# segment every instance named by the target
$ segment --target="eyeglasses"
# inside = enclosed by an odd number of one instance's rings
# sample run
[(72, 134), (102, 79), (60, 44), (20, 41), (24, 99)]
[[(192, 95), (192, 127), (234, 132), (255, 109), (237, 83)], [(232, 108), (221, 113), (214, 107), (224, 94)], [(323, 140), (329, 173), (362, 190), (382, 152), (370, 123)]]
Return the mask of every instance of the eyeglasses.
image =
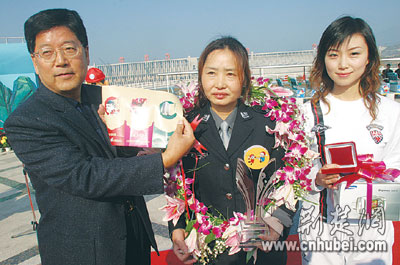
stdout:
[(74, 43), (67, 43), (69, 44), (65, 44), (60, 47), (55, 49), (51, 47), (43, 47), (38, 50), (38, 52), (32, 53), (42, 59), (44, 61), (49, 63), (54, 62), (56, 58), (57, 50), (60, 52), (62, 51), (63, 54), (66, 58), (71, 59), (77, 56), (81, 51), (81, 45), (78, 45)]

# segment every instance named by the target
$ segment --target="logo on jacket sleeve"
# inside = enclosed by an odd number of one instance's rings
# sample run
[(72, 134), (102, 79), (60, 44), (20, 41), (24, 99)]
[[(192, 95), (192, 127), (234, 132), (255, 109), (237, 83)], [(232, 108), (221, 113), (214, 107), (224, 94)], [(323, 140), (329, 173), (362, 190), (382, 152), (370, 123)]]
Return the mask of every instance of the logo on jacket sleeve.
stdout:
[(383, 135), (382, 131), (384, 127), (380, 125), (375, 124), (371, 124), (365, 127), (369, 130), (369, 131), (372, 138), (376, 144), (379, 144), (383, 139)]

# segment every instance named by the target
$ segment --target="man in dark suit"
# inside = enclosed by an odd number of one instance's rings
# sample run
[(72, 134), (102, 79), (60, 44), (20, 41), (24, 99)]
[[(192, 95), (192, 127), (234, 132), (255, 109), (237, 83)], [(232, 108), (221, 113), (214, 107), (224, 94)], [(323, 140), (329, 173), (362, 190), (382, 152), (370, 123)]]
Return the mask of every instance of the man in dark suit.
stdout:
[(28, 19), (25, 23), (25, 36), (35, 69), (41, 81), (40, 87), (29, 99), (10, 115), (5, 124), (6, 133), (17, 156), (24, 163), (36, 193), (36, 198), (41, 215), (38, 230), (39, 249), (43, 265), (52, 264), (150, 264), (150, 243), (156, 250), (156, 245), (147, 210), (142, 195), (163, 193), (162, 177), (165, 169), (176, 163), (192, 146), (194, 139), (193, 133), (188, 122), (184, 119), (170, 139), (168, 147), (163, 153), (142, 156), (120, 157), (127, 153), (112, 148), (106, 134), (106, 130), (97, 113), (97, 108), (101, 102), (101, 94), (100, 87), (82, 85), (85, 78), (89, 61), (87, 36), (85, 28), (77, 12), (64, 9), (53, 9), (39, 12)]

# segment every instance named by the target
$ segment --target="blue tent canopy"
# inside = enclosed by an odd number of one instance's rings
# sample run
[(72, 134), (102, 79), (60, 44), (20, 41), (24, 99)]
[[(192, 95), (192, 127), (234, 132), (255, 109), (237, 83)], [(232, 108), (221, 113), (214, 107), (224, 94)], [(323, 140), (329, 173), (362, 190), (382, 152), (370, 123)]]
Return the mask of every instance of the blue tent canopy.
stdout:
[(11, 74), (34, 73), (34, 69), (27, 47), (25, 43), (14, 43), (10, 44), (0, 44), (0, 75)]

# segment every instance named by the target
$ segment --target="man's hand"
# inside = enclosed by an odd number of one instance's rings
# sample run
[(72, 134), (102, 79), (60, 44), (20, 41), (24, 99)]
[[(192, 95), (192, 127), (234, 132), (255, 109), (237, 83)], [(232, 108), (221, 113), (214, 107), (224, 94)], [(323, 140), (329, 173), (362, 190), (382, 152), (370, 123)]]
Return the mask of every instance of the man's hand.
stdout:
[[(337, 189), (337, 187), (333, 185), (339, 180), (340, 176), (339, 174), (322, 174), (320, 169), (320, 172), (317, 175), (315, 180), (316, 184), (325, 188), (332, 189)], [(327, 169), (340, 167), (338, 165), (334, 164), (325, 164), (321, 169)]]
[[(163, 164), (165, 168), (169, 168), (176, 164), (192, 147), (195, 140), (192, 129), (188, 121), (184, 118), (178, 122), (177, 127), (173, 135), (170, 137), (167, 148), (162, 154)], [(98, 110), (98, 115), (105, 124), (105, 109), (104, 105), (100, 104)], [(155, 153), (155, 150), (149, 151), (150, 150), (145, 150), (138, 155), (143, 155)]]
[(183, 229), (175, 229), (172, 234), (173, 247), (173, 251), (180, 261), (181, 261), (185, 264), (192, 264), (197, 261), (192, 255), (191, 253), (188, 253), (188, 249), (184, 240), (185, 238), (185, 230)]
[(105, 109), (104, 105), (100, 104), (97, 112), (98, 112), (99, 117), (100, 117), (104, 124), (106, 124), (105, 119)]
[(192, 128), (187, 120), (183, 118), (182, 120), (178, 122), (177, 127), (173, 135), (169, 139), (168, 145), (166, 150), (162, 154), (163, 163), (165, 168), (169, 168), (176, 164), (187, 152), (191, 149), (195, 139)]

